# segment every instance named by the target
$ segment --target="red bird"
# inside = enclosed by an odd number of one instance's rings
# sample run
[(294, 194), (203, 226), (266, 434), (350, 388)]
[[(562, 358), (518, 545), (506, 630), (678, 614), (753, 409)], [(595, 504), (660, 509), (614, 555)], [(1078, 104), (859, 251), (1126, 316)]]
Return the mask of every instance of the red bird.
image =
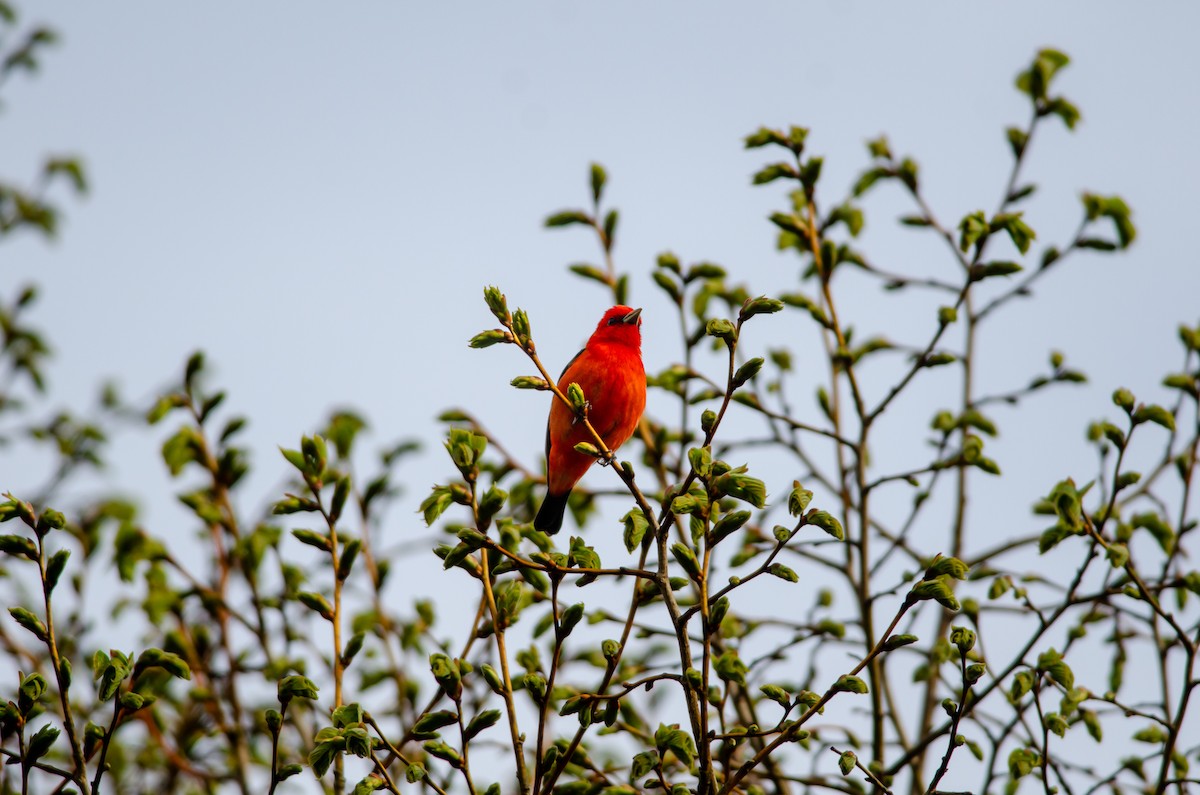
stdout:
[[(607, 310), (585, 347), (569, 362), (558, 382), (559, 389), (565, 393), (571, 383), (579, 384), (589, 405), (588, 419), (610, 450), (615, 450), (631, 437), (644, 410), (646, 398), (646, 380), (640, 352), (640, 310), (618, 305)], [(546, 445), (548, 491), (534, 521), (534, 527), (552, 535), (560, 529), (571, 490), (596, 459), (573, 449), (580, 442), (595, 443), (585, 425), (577, 420), (571, 408), (556, 397), (552, 403), (548, 423)]]

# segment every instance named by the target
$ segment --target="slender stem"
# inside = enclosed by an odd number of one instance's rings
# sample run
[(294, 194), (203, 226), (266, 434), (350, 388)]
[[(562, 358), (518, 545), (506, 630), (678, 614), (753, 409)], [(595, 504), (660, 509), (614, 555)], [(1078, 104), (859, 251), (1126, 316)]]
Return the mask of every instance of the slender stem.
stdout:
[(73, 774), (70, 779), (79, 787), (83, 795), (89, 795), (91, 791), (86, 776), (86, 768), (82, 747), (79, 740), (69, 696), (69, 682), (65, 674), (63, 660), (59, 651), (53, 616), (51, 593), (51, 586), (47, 579), (45, 538), (37, 534), (39, 573), (42, 587), (43, 603), (46, 619), (46, 636), (45, 641), (53, 669), (59, 695), (59, 702), (62, 710), (64, 727), (68, 737), (73, 765)]
[[(524, 756), (524, 736), (519, 730), (508, 663), (508, 658), (505, 642), (505, 628), (502, 624), (491, 583), (491, 572), (488, 560), (488, 550), (484, 547), (480, 552), (481, 579), (488, 609), (492, 618), (493, 634), (504, 687), (504, 697), (507, 713), (518, 784), (523, 795), (528, 795), (530, 787)], [(534, 762), (540, 765), (540, 759)]]

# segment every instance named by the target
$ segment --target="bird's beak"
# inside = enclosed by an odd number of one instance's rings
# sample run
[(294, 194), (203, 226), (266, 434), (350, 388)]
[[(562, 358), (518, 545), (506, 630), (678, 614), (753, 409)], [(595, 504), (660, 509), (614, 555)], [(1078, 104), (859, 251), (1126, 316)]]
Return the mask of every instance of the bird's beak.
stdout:
[(634, 325), (638, 324), (642, 308), (637, 308), (623, 317), (621, 321), (623, 324)]

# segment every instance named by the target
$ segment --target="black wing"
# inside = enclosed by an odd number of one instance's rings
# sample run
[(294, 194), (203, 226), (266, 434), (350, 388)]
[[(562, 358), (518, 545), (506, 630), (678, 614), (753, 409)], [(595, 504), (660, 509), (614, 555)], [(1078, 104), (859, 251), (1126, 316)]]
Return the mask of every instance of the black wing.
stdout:
[[(567, 371), (583, 353), (585, 349), (581, 349), (567, 364), (564, 368), (559, 377), (560, 382)], [(547, 423), (545, 446), (545, 454), (548, 461), (551, 445), (549, 419)]]

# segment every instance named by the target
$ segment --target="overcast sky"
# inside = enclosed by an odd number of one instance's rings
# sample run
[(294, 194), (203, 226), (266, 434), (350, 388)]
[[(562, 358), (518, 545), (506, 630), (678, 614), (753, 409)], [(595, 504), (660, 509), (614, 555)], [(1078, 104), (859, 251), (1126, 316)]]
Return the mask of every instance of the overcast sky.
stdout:
[[(761, 124), (810, 126), (811, 149), (827, 158), (822, 191), (839, 198), (867, 162), (863, 141), (887, 131), (895, 150), (917, 158), (933, 206), (949, 224), (973, 209), (994, 207), (1010, 160), (1002, 129), (1028, 117), (1012, 78), (1042, 45), (1060, 47), (1074, 58), (1057, 87), (1081, 108), (1084, 120), (1073, 135), (1054, 123), (1038, 136), (1026, 174), (1044, 187), (1027, 209), (1043, 241), (1063, 241), (1074, 231), (1081, 189), (1120, 194), (1133, 206), (1141, 237), (1126, 256), (1085, 256), (1045, 282), (1045, 296), (982, 342), (1007, 367), (996, 388), (1023, 382), (1055, 347), (1093, 378), (1093, 387), (1047, 398), (1036, 423), (998, 443), (1030, 450), (1012, 506), (1024, 518), (1037, 491), (1092, 460), (1081, 439), (1085, 422), (1111, 410), (1107, 397), (1121, 382), (1154, 399), (1162, 373), (1179, 364), (1174, 326), (1200, 320), (1200, 289), (1194, 240), (1200, 121), (1200, 6), (1103, 2), (908, 3), (352, 3), (42, 3), (26, 7), (25, 19), (55, 26), (63, 37), (34, 78), (9, 81), (0, 122), (0, 175), (23, 181), (44, 155), (75, 151), (85, 158), (94, 190), (83, 202), (64, 198), (65, 222), (56, 244), (25, 236), (4, 246), (4, 294), (28, 280), (44, 287), (35, 318), (57, 348), (50, 374), (53, 402), (86, 411), (100, 381), (115, 377), (127, 398), (143, 403), (177, 376), (191, 350), (205, 349), (230, 409), (252, 418), (245, 439), (257, 468), (242, 501), (251, 513), (272, 501), (286, 469), (275, 449), (316, 428), (332, 406), (354, 406), (370, 418), (374, 446), (412, 435), (433, 448), (420, 468), (409, 468), (409, 499), (391, 521), (398, 537), (419, 532), (415, 506), (432, 482), (448, 476), (433, 417), (450, 404), (476, 411), (533, 467), (540, 452), (547, 401), (506, 385), (529, 368), (512, 349), (468, 350), (466, 339), (491, 324), (480, 289), (494, 282), (529, 312), (547, 365), (556, 371), (574, 353), (606, 306), (607, 295), (566, 272), (567, 263), (597, 259), (593, 241), (579, 231), (544, 231), (540, 222), (552, 210), (585, 204), (587, 163), (597, 159), (610, 169), (610, 202), (622, 210), (617, 264), (633, 274), (632, 303), (645, 307), (646, 367), (659, 370), (679, 355), (667, 305), (647, 276), (656, 253), (724, 263), (757, 294), (795, 288), (796, 262), (776, 252), (767, 214), (781, 205), (782, 190), (748, 184), (765, 155), (742, 150), (741, 138)], [(174, 538), (191, 533), (156, 453), (163, 429), (119, 434), (102, 487), (140, 495), (152, 530)], [(905, 270), (949, 273), (945, 254), (893, 220), (908, 209), (896, 191), (869, 198), (865, 247)], [(911, 343), (922, 339), (873, 292), (843, 295), (852, 320)], [(17, 488), (41, 480), (10, 455), (0, 459), (0, 486)], [(798, 412), (815, 421), (810, 385), (798, 384)], [(785, 471), (769, 481), (774, 494), (793, 476)], [(929, 404), (912, 421), (925, 427)], [(597, 471), (586, 482), (609, 485)]]

